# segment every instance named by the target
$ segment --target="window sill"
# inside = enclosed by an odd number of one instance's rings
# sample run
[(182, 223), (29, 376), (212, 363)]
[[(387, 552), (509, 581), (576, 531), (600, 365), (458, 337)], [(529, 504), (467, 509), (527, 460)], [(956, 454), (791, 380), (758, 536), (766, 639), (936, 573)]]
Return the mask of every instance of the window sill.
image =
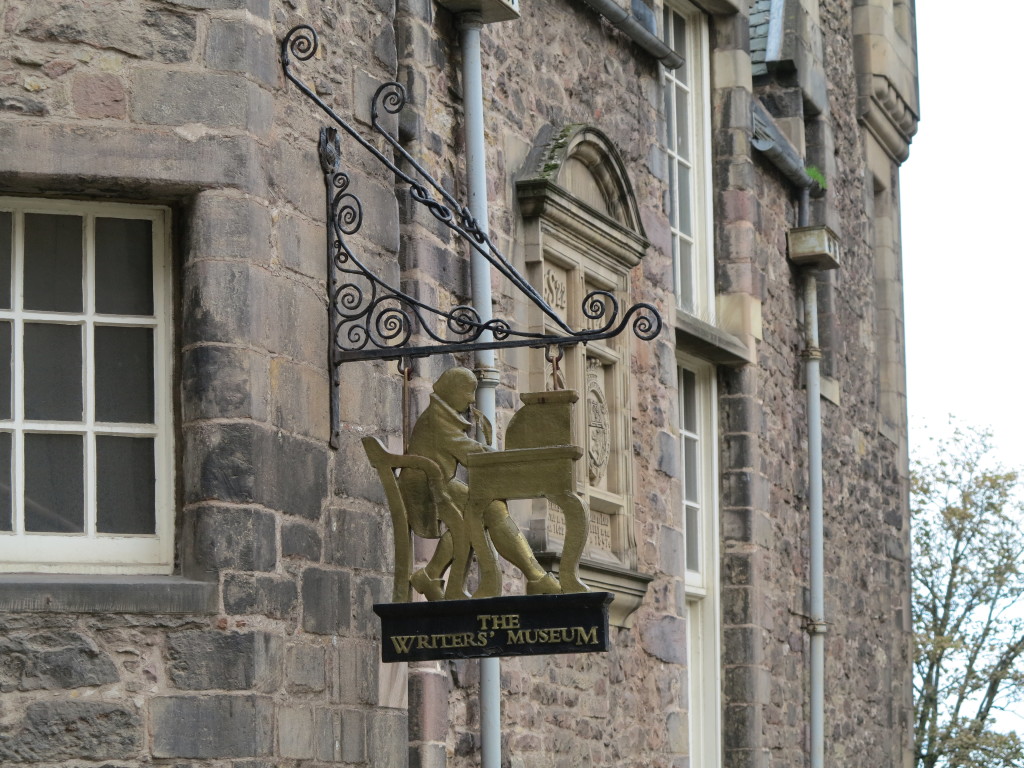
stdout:
[(676, 344), (681, 350), (690, 352), (714, 364), (737, 367), (755, 362), (745, 344), (732, 334), (682, 311), (677, 311), (675, 326)]
[(10, 612), (113, 613), (164, 614), (212, 614), (218, 611), (218, 594), (217, 583), (195, 581), (175, 576), (115, 575), (111, 576), (70, 574), (1, 574), (0, 579), (0, 611)]

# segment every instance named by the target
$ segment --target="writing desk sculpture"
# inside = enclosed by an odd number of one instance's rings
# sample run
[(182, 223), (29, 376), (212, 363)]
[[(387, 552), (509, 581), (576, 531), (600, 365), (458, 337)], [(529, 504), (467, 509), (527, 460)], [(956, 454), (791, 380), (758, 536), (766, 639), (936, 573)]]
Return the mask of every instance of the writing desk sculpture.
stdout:
[[(509, 424), (505, 451), (493, 451), (467, 434), (475, 425), (467, 416), (475, 397), (476, 377), (464, 367), (444, 372), (434, 385), (429, 404), (412, 428), (407, 457), (387, 453), (375, 438), (364, 438), (364, 449), (384, 483), (395, 529), (396, 571), (393, 598), (396, 602), (408, 600), (410, 585), (430, 600), (466, 598), (465, 581), (472, 547), (476, 552), (480, 567), (480, 584), (473, 597), (498, 597), (502, 591), (498, 554), (519, 569), (527, 578), (526, 594), (552, 594), (588, 591), (578, 577), (578, 563), (586, 542), (589, 515), (584, 501), (574, 492), (573, 463), (583, 455), (579, 446), (571, 445), (572, 407), (579, 397), (571, 390), (521, 395), (524, 404)], [(566, 516), (566, 538), (558, 582), (543, 570), (507, 509), (506, 500), (545, 497), (562, 508)], [(411, 574), (410, 532), (439, 541), (434, 554), (425, 567)], [(455, 477), (459, 464), (467, 468), (468, 485)], [(442, 521), (448, 530), (440, 531)]]

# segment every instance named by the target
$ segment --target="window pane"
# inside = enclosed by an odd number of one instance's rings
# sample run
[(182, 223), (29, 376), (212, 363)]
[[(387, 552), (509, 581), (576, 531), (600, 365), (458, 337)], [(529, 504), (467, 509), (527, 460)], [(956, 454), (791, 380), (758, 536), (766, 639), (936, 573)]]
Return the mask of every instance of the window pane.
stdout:
[[(673, 50), (685, 59), (686, 57), (686, 44), (685, 23), (683, 17), (673, 12), (673, 40), (672, 44)], [(688, 78), (686, 73), (687, 67), (685, 62), (676, 72), (676, 76), (679, 80), (686, 81)]]
[(696, 376), (692, 371), (684, 369), (682, 373), (683, 399), (683, 429), (694, 434), (697, 430), (696, 405)]
[(673, 95), (675, 91), (675, 87), (671, 82), (667, 82), (663, 90), (664, 101), (665, 135), (664, 147), (671, 149), (673, 145), (673, 140), (675, 128), (673, 121), (674, 110), (673, 103)]
[(12, 415), (11, 397), (12, 391), (12, 325), (10, 321), (2, 321), (0, 325), (0, 419), (10, 419)]
[(692, 192), (690, 168), (680, 162), (677, 166), (677, 175), (676, 179), (678, 188), (677, 194), (678, 204), (678, 211), (677, 228), (686, 235), (692, 236), (691, 209)]
[(26, 419), (72, 421), (81, 421), (83, 414), (82, 371), (82, 339), (80, 326), (45, 323), (24, 323), (24, 395)]
[(28, 310), (79, 312), (83, 311), (83, 296), (82, 275), (83, 269), (82, 218), (78, 216), (41, 214), (25, 214), (24, 266), (24, 308)]
[(687, 437), (684, 440), (684, 457), (685, 465), (684, 469), (685, 491), (685, 499), (689, 502), (700, 503), (699, 493), (700, 485), (697, 438)]
[(11, 309), (11, 275), (13, 232), (13, 215), (9, 212), (0, 212), (0, 308)]
[(95, 234), (95, 280), (96, 312), (110, 314), (143, 315), (149, 316), (153, 315), (152, 266), (152, 222), (146, 220), (97, 218)]
[(683, 88), (677, 88), (675, 96), (675, 151), (679, 155), (690, 160), (689, 141), (689, 134), (690, 126), (688, 114), (688, 94)]
[(120, 422), (153, 423), (154, 415), (153, 331), (149, 328), (104, 326), (95, 326), (95, 419), (102, 422)]
[(153, 438), (138, 438), (100, 435), (96, 437), (97, 463), (97, 531), (102, 533), (155, 534), (155, 485), (154, 442)]
[(679, 277), (678, 296), (679, 305), (684, 309), (691, 312), (695, 311), (694, 300), (694, 288), (693, 269), (692, 246), (689, 242), (677, 237), (677, 253)]
[(688, 505), (685, 509), (685, 535), (686, 557), (686, 569), (692, 571), (699, 571), (700, 567), (699, 510)]
[(0, 432), (0, 531), (13, 531), (13, 523), (12, 485), (11, 481), (12, 471), (12, 434), (8, 432)]
[(84, 529), (83, 437), (79, 435), (26, 433), (24, 438), (25, 452), (25, 530), (31, 532), (83, 533)]

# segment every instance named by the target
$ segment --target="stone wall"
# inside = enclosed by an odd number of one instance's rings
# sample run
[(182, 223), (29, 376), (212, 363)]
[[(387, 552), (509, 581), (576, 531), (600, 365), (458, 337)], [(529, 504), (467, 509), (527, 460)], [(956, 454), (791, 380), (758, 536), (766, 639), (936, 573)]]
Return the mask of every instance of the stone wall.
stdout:
[[(323, 51), (302, 69), (319, 94), (364, 130), (375, 87), (395, 77), (407, 87), (410, 103), (395, 126), (404, 145), (459, 197), (466, 197), (457, 21), (430, 0), (129, 0), (120, 3), (0, 0), (0, 193), (162, 203), (175, 211), (179, 412), (179, 548), (175, 575), (166, 580), (0, 577), (0, 762), (6, 764), (269, 768), (305, 765), (470, 766), (478, 763), (477, 663), (420, 664), (407, 670), (379, 664), (379, 628), (369, 606), (390, 594), (391, 534), (383, 493), (358, 441), (368, 433), (400, 446), (402, 387), (394, 363), (348, 363), (341, 368), (340, 448), (330, 451), (322, 180), (315, 144), (322, 118), (279, 74), (277, 43), (291, 25), (306, 22), (320, 29)], [(711, 17), (715, 276), (724, 326), (753, 352), (756, 363), (718, 372), (724, 765), (803, 765), (807, 739), (807, 471), (799, 276), (786, 259), (785, 232), (796, 223), (796, 192), (750, 144), (752, 98), (794, 106), (779, 122), (807, 120), (796, 82), (778, 74), (751, 80), (748, 19), (737, 14)], [(843, 236), (843, 266), (832, 285), (831, 375), (838, 396), (825, 403), (827, 752), (829, 764), (898, 765), (909, 748), (909, 633), (905, 446), (879, 433), (874, 269), (863, 141), (851, 40), (851, 0), (827, 0), (820, 8), (828, 132), (809, 132), (808, 149), (830, 176), (828, 195), (813, 208)], [(654, 578), (630, 628), (614, 629), (609, 654), (508, 659), (502, 666), (504, 749), (509, 766), (684, 766), (688, 762), (686, 636), (676, 439), (676, 342), (668, 331), (652, 343), (632, 343), (632, 451), (638, 570)], [(660, 94), (657, 64), (578, 0), (524, 3), (522, 20), (484, 28), (483, 53), (492, 240), (515, 261), (524, 259), (514, 182), (542, 129), (584, 122), (600, 128), (621, 152), (651, 247), (632, 281), (633, 296), (674, 314), (663, 153), (658, 149)], [(444, 307), (469, 299), (465, 251), (366, 154), (343, 140), (342, 161), (368, 214), (354, 244), (368, 261), (415, 295)], [(526, 353), (500, 355), (499, 433), (507, 422), (526, 381)], [(411, 402), (417, 413), (439, 371), (470, 360), (443, 356), (414, 362)], [(495, 281), (495, 311), (513, 314), (519, 307), (507, 284)], [(517, 575), (506, 572), (506, 591), (522, 590)]]
[[(378, 626), (369, 607), (390, 591), (391, 554), (381, 493), (354, 447), (364, 429), (399, 429), (397, 386), (370, 366), (347, 374), (343, 451), (329, 451), (323, 184), (315, 147), (320, 118), (280, 74), (278, 40), (292, 24), (310, 20), (322, 30), (330, 53), (314, 63), (317, 90), (350, 105), (396, 74), (392, 3), (201, 0), (90, 3), (11, 0), (0, 4), (0, 190), (4, 194), (66, 196), (166, 204), (173, 210), (178, 358), (173, 365), (178, 392), (179, 530), (176, 577), (4, 577), (0, 640), (0, 761), (5, 765), (232, 765), (252, 768), (317, 763), (394, 766), (406, 761), (405, 678), (379, 665)], [(377, 168), (355, 168), (353, 175), (376, 210), (362, 236), (378, 260), (395, 261), (397, 209), (390, 183)], [(357, 34), (372, 46), (351, 46)]]

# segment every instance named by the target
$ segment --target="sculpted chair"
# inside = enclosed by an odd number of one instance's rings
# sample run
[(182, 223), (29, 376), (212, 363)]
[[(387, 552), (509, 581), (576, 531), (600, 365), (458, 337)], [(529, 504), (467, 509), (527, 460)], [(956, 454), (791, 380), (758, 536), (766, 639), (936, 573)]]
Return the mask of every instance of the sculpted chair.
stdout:
[(430, 459), (415, 455), (401, 455), (388, 452), (376, 437), (366, 437), (361, 441), (371, 464), (378, 473), (383, 486), (391, 515), (395, 542), (395, 571), (392, 602), (408, 602), (410, 598), (410, 582), (412, 575), (412, 534), (422, 538), (437, 539), (444, 535), (438, 530), (425, 528), (417, 522), (422, 519), (422, 515), (410, 515), (398, 484), (398, 471), (420, 471), (425, 475), (436, 517), (444, 523), (452, 537), (453, 557), (445, 598), (466, 597), (463, 591), (470, 554), (469, 540), (461, 514), (446, 490), (446, 481), (438, 465)]

